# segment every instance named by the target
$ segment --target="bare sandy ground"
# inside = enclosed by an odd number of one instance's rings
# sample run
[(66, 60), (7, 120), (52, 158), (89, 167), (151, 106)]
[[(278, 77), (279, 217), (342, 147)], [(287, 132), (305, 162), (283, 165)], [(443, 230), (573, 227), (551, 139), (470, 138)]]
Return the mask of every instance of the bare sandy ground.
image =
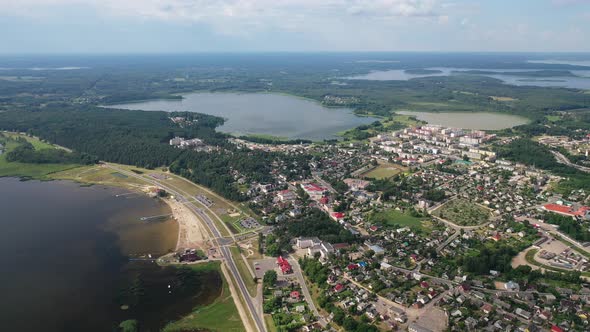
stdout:
[(184, 205), (172, 199), (166, 199), (165, 201), (171, 208), (173, 215), (179, 226), (179, 231), (176, 249), (178, 250), (184, 248), (199, 248), (206, 251), (209, 247), (208, 242), (210, 236), (207, 230), (200, 220)]

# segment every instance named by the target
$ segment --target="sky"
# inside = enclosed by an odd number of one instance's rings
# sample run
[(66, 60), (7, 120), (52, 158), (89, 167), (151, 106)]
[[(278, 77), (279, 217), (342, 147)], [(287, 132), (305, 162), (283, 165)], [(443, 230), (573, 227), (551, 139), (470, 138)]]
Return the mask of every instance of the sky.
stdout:
[(362, 51), (436, 51), (441, 52), (464, 51), (532, 52), (590, 52), (590, 0), (165, 0), (0, 0), (0, 53), (7, 54), (84, 53), (185, 53), (208, 52), (327, 52)]

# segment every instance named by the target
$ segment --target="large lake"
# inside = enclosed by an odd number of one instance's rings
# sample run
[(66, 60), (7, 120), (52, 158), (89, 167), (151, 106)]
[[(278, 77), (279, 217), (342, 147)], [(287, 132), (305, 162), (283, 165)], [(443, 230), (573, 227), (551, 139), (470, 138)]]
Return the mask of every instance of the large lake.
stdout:
[(487, 74), (479, 75), (495, 78), (501, 80), (507, 84), (523, 86), (560, 87), (584, 89), (590, 89), (590, 70), (573, 70), (570, 72), (579, 77), (562, 77), (558, 76), (552, 77), (536, 77), (520, 76), (501, 74), (503, 72), (517, 72), (536, 71), (538, 70), (516, 69), (482, 69), (435, 67), (427, 69), (440, 71), (439, 73), (421, 74), (414, 74), (408, 73), (403, 69), (375, 71), (365, 74), (348, 77), (346, 79), (387, 81), (392, 80), (407, 80), (416, 78), (442, 76), (460, 75), (461, 71), (476, 70), (491, 72), (497, 72), (500, 74)]
[[(130, 262), (128, 257), (148, 253), (159, 255), (175, 247), (178, 229), (175, 221), (168, 219), (151, 222), (139, 221), (142, 216), (170, 214), (169, 208), (161, 202), (142, 195), (128, 195), (116, 197), (124, 190), (100, 186), (82, 187), (74, 183), (58, 181), (50, 182), (29, 181), (23, 182), (13, 178), (0, 178), (0, 249), (3, 257), (0, 266), (0, 319), (3, 331), (113, 331), (121, 321), (132, 318), (138, 320), (142, 331), (159, 331), (169, 321), (190, 313), (196, 305), (210, 303), (220, 292), (222, 282), (218, 273), (200, 274), (194, 288), (185, 292), (175, 291), (170, 294), (167, 285), (177, 285), (177, 268), (161, 268), (152, 262)], [(128, 310), (121, 310), (121, 304), (131, 305)], [(143, 295), (134, 294), (132, 289), (139, 289)]]
[(523, 117), (512, 115), (499, 113), (477, 112), (422, 112), (400, 111), (395, 113), (414, 116), (419, 120), (425, 121), (430, 124), (435, 124), (447, 127), (470, 129), (493, 130), (499, 130), (525, 124), (529, 122), (529, 120)]
[(219, 116), (228, 120), (217, 130), (237, 135), (244, 135), (261, 134), (287, 138), (296, 138), (318, 140), (337, 138), (336, 133), (362, 125), (371, 123), (378, 119), (367, 117), (359, 117), (353, 114), (352, 109), (342, 108), (327, 108), (314, 101), (287, 95), (263, 93), (192, 93), (183, 96), (183, 100), (158, 100), (107, 106), (113, 108), (153, 111), (189, 111)]

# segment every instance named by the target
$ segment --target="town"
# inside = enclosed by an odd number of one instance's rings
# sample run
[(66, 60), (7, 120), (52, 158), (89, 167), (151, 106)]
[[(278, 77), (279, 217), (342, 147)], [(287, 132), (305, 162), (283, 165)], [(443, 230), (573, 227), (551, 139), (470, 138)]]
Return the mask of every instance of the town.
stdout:
[(590, 208), (584, 205), (589, 193), (577, 190), (566, 195), (553, 189), (562, 177), (501, 157), (501, 150), (519, 137), (502, 137), (479, 130), (467, 130), (431, 125), (421, 125), (378, 135), (366, 142), (341, 142), (335, 145), (315, 144), (263, 144), (233, 138), (232, 143), (244, 149), (274, 152), (300, 157), (296, 168), (279, 159), (273, 162), (272, 182), (250, 182), (243, 174), (233, 173), (236, 183), (248, 197), (248, 206), (260, 219), (251, 218), (234, 222), (240, 233), (259, 234), (258, 249), (262, 256), (249, 261), (257, 279), (263, 281), (264, 313), (271, 316), (276, 326), (288, 330), (325, 330), (340, 326), (347, 331), (396, 330), (421, 331), (581, 331), (590, 328), (587, 317), (590, 300), (589, 268), (590, 242), (579, 237), (588, 234)]

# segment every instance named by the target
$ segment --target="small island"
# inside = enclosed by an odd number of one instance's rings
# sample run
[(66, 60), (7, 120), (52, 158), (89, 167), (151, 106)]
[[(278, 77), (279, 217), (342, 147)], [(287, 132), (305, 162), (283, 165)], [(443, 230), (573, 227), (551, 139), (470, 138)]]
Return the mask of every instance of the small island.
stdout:
[(408, 74), (417, 75), (422, 75), (439, 74), (444, 73), (440, 70), (418, 68), (420, 69), (408, 69), (404, 70), (404, 73)]

